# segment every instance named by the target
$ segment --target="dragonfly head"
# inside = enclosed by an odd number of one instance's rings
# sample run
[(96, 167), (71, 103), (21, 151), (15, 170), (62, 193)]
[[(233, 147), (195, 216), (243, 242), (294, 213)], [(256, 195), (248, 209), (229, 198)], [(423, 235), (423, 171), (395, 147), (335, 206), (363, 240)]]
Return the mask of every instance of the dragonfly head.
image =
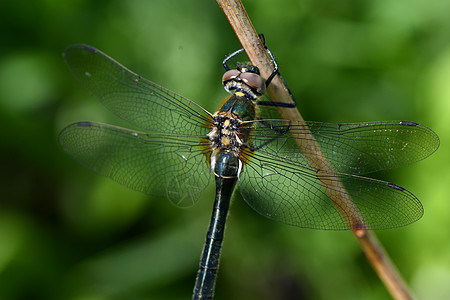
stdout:
[(229, 70), (223, 75), (222, 82), (226, 90), (230, 93), (235, 93), (236, 91), (243, 92), (247, 98), (255, 100), (265, 93), (265, 88), (266, 88), (264, 79), (259, 75), (259, 69), (255, 66), (248, 64), (238, 63), (236, 69)]

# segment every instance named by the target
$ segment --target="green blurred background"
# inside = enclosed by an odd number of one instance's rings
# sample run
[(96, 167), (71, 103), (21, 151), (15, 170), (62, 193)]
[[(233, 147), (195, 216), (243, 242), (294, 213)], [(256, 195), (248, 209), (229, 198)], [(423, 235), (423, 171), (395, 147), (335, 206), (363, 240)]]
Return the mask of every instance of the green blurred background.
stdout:
[[(199, 203), (191, 209), (176, 209), (165, 199), (157, 199), (131, 191), (80, 166), (61, 150), (57, 140), (60, 129), (74, 121), (90, 120), (122, 124), (78, 84), (63, 63), (61, 52), (71, 43), (85, 43), (95, 46), (138, 73), (191, 99), (213, 111), (225, 94), (221, 86), (222, 58), (241, 46), (215, 1), (201, 0), (140, 0), (118, 1), (57, 0), (23, 1), (0, 2), (0, 299), (190, 299), (212, 206), (213, 185), (203, 192)], [(411, 120), (427, 125), (439, 134), (442, 146), (434, 156), (414, 165), (373, 175), (406, 187), (421, 199), (425, 208), (423, 220), (404, 228), (376, 232), (416, 295), (423, 299), (450, 299), (450, 188), (448, 115), (450, 111), (450, 0), (301, 0), (254, 0), (243, 1), (257, 31), (265, 34), (269, 47), (276, 56), (283, 75), (297, 99), (298, 106), (305, 119), (332, 122), (391, 120)], [(250, 209), (240, 197), (236, 196), (229, 219), (215, 299), (387, 299), (389, 295), (365, 259), (351, 232), (333, 232), (299, 229), (265, 219)]]

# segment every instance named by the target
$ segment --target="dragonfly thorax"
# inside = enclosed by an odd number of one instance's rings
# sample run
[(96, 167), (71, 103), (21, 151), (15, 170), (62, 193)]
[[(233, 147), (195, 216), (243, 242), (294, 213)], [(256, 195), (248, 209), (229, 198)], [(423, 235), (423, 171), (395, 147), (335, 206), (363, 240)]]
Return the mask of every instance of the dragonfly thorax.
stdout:
[(238, 153), (243, 145), (243, 142), (240, 137), (239, 130), (240, 125), (243, 121), (235, 115), (228, 112), (217, 112), (214, 117), (213, 129), (208, 133), (208, 137), (210, 142), (210, 145), (213, 150), (218, 149), (226, 149), (236, 153)]
[[(209, 142), (210, 160), (209, 160), (211, 172), (213, 172), (220, 177), (228, 177), (239, 176), (242, 169), (243, 164), (247, 161), (249, 153), (252, 153), (247, 144), (248, 140), (248, 128), (243, 123), (244, 121), (230, 109), (227, 111), (218, 111), (214, 116), (214, 121), (212, 130), (208, 134)], [(225, 167), (228, 163), (231, 167)]]

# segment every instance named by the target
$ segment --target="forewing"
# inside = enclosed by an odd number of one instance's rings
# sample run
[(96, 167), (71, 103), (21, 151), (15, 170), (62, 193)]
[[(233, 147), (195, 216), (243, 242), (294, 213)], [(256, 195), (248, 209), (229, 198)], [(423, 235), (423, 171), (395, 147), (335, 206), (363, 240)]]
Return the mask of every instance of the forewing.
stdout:
[[(305, 122), (277, 120), (256, 120), (248, 128), (252, 147), (257, 151), (262, 151), (285, 161), (304, 165), (308, 165), (304, 155), (314, 155), (318, 151), (311, 142), (311, 136), (307, 131), (311, 132), (320, 149), (331, 165), (334, 171), (359, 175), (407, 165), (421, 160), (432, 154), (439, 146), (439, 139), (435, 133), (427, 127), (417, 123), (406, 121), (397, 121), (375, 122), (337, 124), (317, 122)], [(293, 139), (299, 139), (306, 147), (301, 152)]]
[(77, 79), (89, 92), (98, 97), (103, 104), (114, 113), (128, 122), (140, 128), (154, 132), (198, 136), (204, 134), (204, 125), (211, 122), (210, 114), (194, 102), (141, 77), (126, 68), (99, 50), (87, 45), (72, 45), (65, 50), (63, 56), (70, 70)]
[(68, 126), (60, 134), (60, 142), (66, 152), (83, 165), (102, 175), (106, 176), (127, 187), (137, 191), (152, 195), (170, 198), (174, 204), (185, 207), (190, 206), (195, 202), (197, 194), (204, 189), (208, 182), (210, 173), (205, 157), (202, 153), (202, 148), (199, 144), (200, 140), (196, 137), (167, 134), (163, 135), (144, 133), (104, 124), (89, 122), (79, 122)]

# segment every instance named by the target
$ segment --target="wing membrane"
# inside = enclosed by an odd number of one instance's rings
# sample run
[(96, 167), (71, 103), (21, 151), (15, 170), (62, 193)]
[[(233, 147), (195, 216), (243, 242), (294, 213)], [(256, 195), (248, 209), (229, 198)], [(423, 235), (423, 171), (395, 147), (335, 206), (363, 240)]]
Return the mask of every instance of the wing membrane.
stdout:
[(210, 173), (204, 156), (198, 138), (189, 136), (169, 135), (153, 135), (104, 124), (88, 122), (79, 122), (66, 127), (60, 134), (60, 142), (66, 152), (83, 165), (96, 172), (110, 178), (123, 185), (134, 190), (148, 194), (170, 198), (177, 206), (191, 206), (196, 200), (196, 195), (205, 188), (208, 183)]
[(114, 113), (128, 122), (140, 128), (154, 132), (187, 135), (204, 135), (204, 125), (211, 122), (210, 114), (196, 103), (139, 76), (126, 68), (99, 50), (87, 45), (71, 45), (65, 51), (63, 56), (72, 73), (83, 86), (94, 95), (98, 97), (103, 104)]
[[(337, 124), (307, 121), (303, 123), (294, 121), (276, 120), (256, 120), (250, 128), (252, 139), (252, 147), (269, 155), (277, 157), (283, 160), (302, 165), (308, 165), (304, 155), (300, 151), (295, 142), (294, 137), (309, 143), (310, 136), (306, 134), (309, 129), (321, 150), (336, 172), (342, 172), (359, 175), (407, 165), (421, 160), (432, 154), (439, 146), (439, 139), (435, 133), (427, 127), (417, 123), (405, 121), (393, 121)], [(304, 150), (314, 154), (317, 150), (312, 147)]]
[[(420, 202), (413, 194), (401, 187), (387, 182), (351, 175), (339, 173), (322, 175), (323, 181), (319, 180), (315, 169), (299, 163), (294, 163), (290, 160), (283, 160), (267, 154), (257, 152), (249, 164), (245, 166), (240, 178), (240, 190), (244, 199), (252, 208), (265, 217), (291, 225), (306, 228), (329, 230), (364, 229), (385, 229), (404, 226), (416, 221), (423, 215), (423, 208)], [(332, 199), (343, 196), (352, 200), (351, 205), (340, 209), (336, 206)], [(365, 223), (354, 223), (348, 222), (356, 215), (360, 215)], [(331, 183), (341, 182), (345, 188)]]

